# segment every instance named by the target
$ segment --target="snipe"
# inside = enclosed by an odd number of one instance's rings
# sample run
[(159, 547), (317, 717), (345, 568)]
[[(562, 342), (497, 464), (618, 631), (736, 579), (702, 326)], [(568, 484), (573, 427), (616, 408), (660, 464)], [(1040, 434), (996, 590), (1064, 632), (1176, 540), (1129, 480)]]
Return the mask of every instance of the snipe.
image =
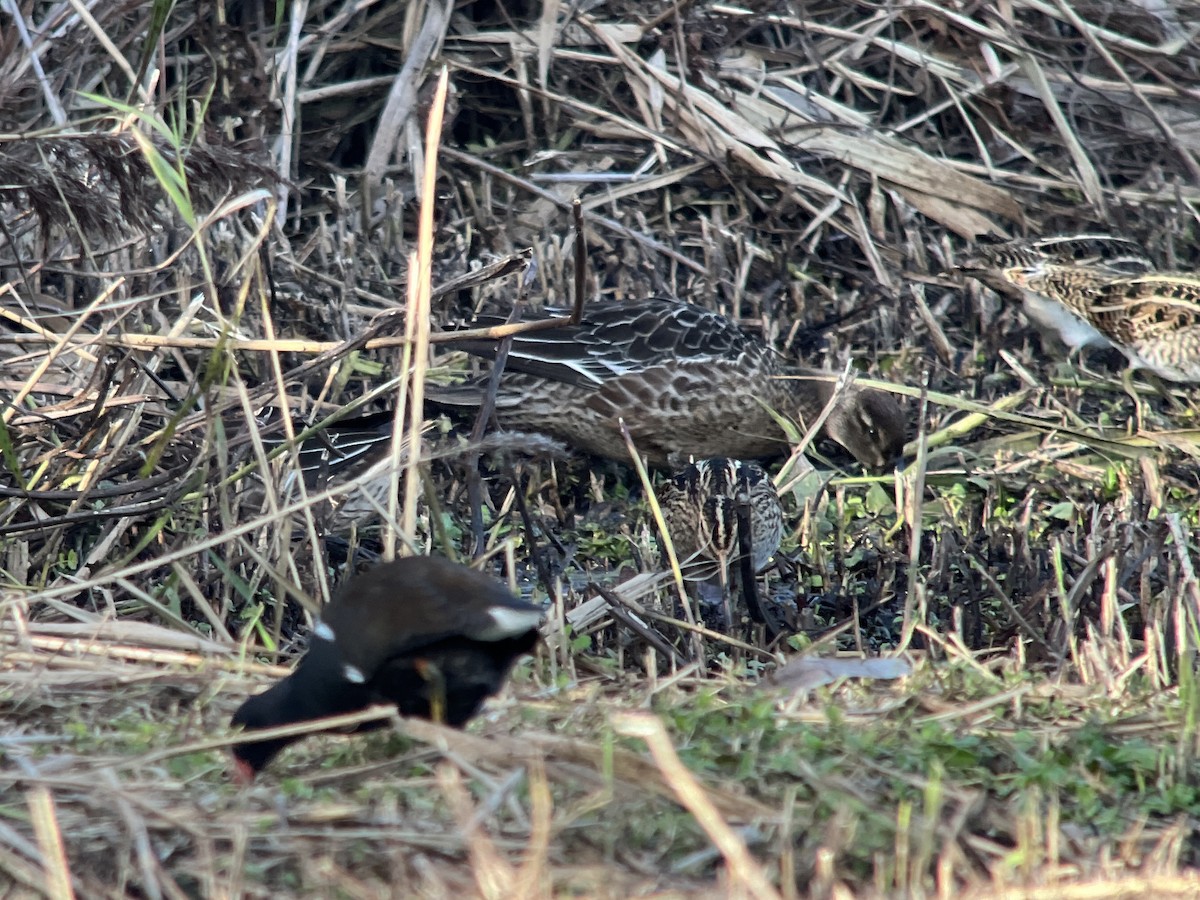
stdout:
[(1039, 264), (1031, 266), (1016, 266), (1005, 270), (1005, 277), (1021, 288), (1041, 293), (1070, 309), (1125, 354), (1132, 368), (1147, 370), (1166, 380), (1189, 383), (1200, 383), (1200, 275), (1177, 272), (1158, 272), (1135, 275), (1116, 274), (1104, 268)]
[(1026, 317), (1043, 331), (1056, 334), (1073, 355), (1086, 350), (1113, 347), (1115, 343), (1085, 316), (1054, 293), (1036, 289), (1012, 273), (1022, 270), (1046, 266), (1087, 269), (1107, 273), (1114, 277), (1139, 275), (1154, 271), (1154, 264), (1135, 241), (1103, 234), (1073, 234), (1031, 239), (1002, 240), (991, 236), (980, 238), (970, 253), (956, 266), (957, 270), (984, 283), (1001, 294), (1020, 301)]
[(753, 620), (765, 621), (752, 577), (766, 566), (778, 548), (783, 534), (782, 505), (774, 484), (764, 470), (755, 463), (724, 458), (703, 459), (686, 465), (659, 488), (657, 494), (666, 529), (685, 576), (696, 586), (700, 598), (707, 606), (724, 605), (726, 622), (733, 624), (728, 601), (734, 586), (739, 586)]

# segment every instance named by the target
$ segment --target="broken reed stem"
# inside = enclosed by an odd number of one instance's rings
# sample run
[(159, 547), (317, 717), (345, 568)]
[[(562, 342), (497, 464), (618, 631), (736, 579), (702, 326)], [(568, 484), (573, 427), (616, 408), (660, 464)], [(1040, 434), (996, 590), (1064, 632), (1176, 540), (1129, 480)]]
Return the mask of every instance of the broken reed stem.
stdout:
[[(62, 354), (78, 346), (72, 340), (92, 314), (120, 288), (126, 284), (125, 276), (118, 276), (87, 305), (71, 323), (64, 334), (53, 337), (51, 349), (26, 380), (26, 385), (7, 402), (7, 407), (0, 415), (0, 421), (7, 425), (22, 407), (32, 388), (50, 369), (56, 359)], [(215, 340), (214, 347), (219, 343)]]
[[(63, 345), (65, 349), (80, 352), (83, 347), (108, 346), (130, 349), (154, 350), (158, 349), (211, 350), (220, 347), (229, 351), (315, 354), (333, 353), (349, 346), (347, 341), (319, 341), (303, 339), (228, 339), (124, 333), (109, 334), (102, 336), (88, 335), (83, 339), (70, 341), (68, 336), (33, 334), (20, 336), (25, 343), (43, 342)], [(451, 344), (467, 340), (487, 339), (498, 340), (508, 336), (560, 327), (572, 323), (572, 315), (477, 328), (431, 333), (427, 339), (428, 344)], [(393, 335), (354, 342), (353, 349), (372, 350), (395, 348), (410, 343), (410, 337)], [(387, 320), (400, 312), (390, 310), (378, 317)]]
[(680, 803), (696, 820), (724, 857), (730, 879), (751, 897), (761, 900), (778, 900), (780, 894), (768, 880), (761, 865), (751, 855), (745, 843), (724, 820), (702, 786), (693, 776), (679, 758), (661, 722), (653, 715), (642, 713), (621, 713), (614, 716), (613, 725), (618, 733), (644, 740), (666, 783), (671, 787)]
[[(13, 643), (28, 645), (29, 651), (4, 649), (3, 654), (6, 661), (15, 664), (21, 662), (38, 663), (45, 666), (79, 666), (83, 657), (94, 657), (113, 660), (124, 660), (169, 666), (182, 666), (195, 669), (215, 669), (247, 674), (259, 674), (277, 677), (290, 671), (283, 667), (252, 663), (232, 658), (226, 660), (213, 655), (150, 648), (126, 644), (113, 644), (90, 639), (48, 637), (31, 635), (12, 642), (9, 634), (0, 631), (0, 648), (7, 648)], [(53, 655), (49, 659), (41, 653)]]
[[(360, 711), (304, 721), (299, 723), (254, 731), (255, 740), (268, 740), (284, 737), (297, 737), (326, 732), (350, 732), (359, 725), (398, 718), (395, 705), (377, 704)], [(165, 759), (226, 748), (243, 740), (243, 733), (239, 732), (218, 738), (192, 742), (150, 752), (140, 756), (128, 758), (127, 763), (133, 767), (143, 767)]]
[(458, 769), (447, 761), (436, 768), (436, 781), (456, 820), (471, 861), (471, 870), (481, 897), (498, 897), (517, 896), (512, 892), (514, 872), (493, 840), (479, 825), (474, 803)]
[[(416, 530), (417, 502), (420, 492), (421, 429), (424, 416), (424, 386), (429, 357), (430, 317), (432, 286), (432, 265), (434, 246), (433, 223), (438, 165), (438, 153), (448, 86), (448, 69), (443, 65), (438, 81), (426, 131), (425, 163), (422, 184), (422, 199), (419, 217), (416, 276), (410, 278), (410, 286), (415, 284), (409, 314), (414, 320), (412, 335), (414, 339), (409, 428), (411, 446), (406, 463), (404, 509), (402, 526), (405, 534), (414, 534)], [(397, 440), (393, 434), (394, 452)]]
[(44, 892), (52, 900), (71, 900), (75, 897), (61, 831), (59, 827), (52, 796), (47, 788), (41, 785), (30, 788), (25, 794), (38, 846), (41, 852), (43, 870), (45, 877)]
[[(623, 418), (618, 418), (618, 424), (632, 463), (644, 490), (655, 524), (663, 538), (663, 546), (667, 555), (674, 581), (687, 622), (694, 627), (697, 623), (686, 590), (680, 563), (644, 462), (637, 450), (631, 435)], [(693, 636), (693, 659), (703, 659), (703, 648), (698, 637)]]

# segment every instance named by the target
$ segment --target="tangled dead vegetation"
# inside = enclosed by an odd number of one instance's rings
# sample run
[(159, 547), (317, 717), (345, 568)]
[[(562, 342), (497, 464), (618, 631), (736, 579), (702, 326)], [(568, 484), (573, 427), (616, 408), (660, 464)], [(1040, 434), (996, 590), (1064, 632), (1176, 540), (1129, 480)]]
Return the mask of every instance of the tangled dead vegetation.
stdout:
[[(145, 3), (6, 5), (0, 20), (0, 544), (5, 581), (0, 610), (0, 781), (22, 799), (0, 823), (0, 878), (59, 896), (263, 896), (331, 890), (381, 897), (397, 884), (426, 895), (741, 891), (745, 894), (967, 892), (1014, 884), (1054, 891), (1094, 878), (1163, 896), (1195, 892), (1194, 655), (1198, 625), (1196, 395), (1126, 394), (1113, 371), (1078, 371), (1005, 300), (950, 273), (977, 236), (1106, 230), (1139, 241), (1162, 268), (1198, 269), (1200, 19), (1186, 3), (1006, 3), (371, 3), (258, 4), (178, 2), (157, 29)], [(845, 686), (788, 700), (756, 686), (774, 653), (715, 645), (722, 676), (678, 653), (678, 633), (649, 615), (669, 588), (630, 474), (516, 439), (473, 485), (479, 445), (420, 409), (421, 380), (455, 381), (470, 365), (435, 333), (433, 354), (412, 353), (421, 286), (438, 326), (528, 302), (567, 306), (574, 296), (574, 200), (588, 233), (586, 298), (676, 296), (724, 312), (792, 357), (906, 391), (914, 425), (907, 473), (871, 479), (823, 469), (786, 478), (790, 561), (766, 585), (794, 608), (797, 643), (819, 651), (908, 649), (920, 663), (904, 685)], [(290, 659), (339, 562), (389, 544), (469, 556), (479, 537), (496, 570), (553, 601), (546, 649), (470, 735), (412, 724), (405, 739), (314, 743), (306, 775), (237, 797), (213, 752), (232, 707), (275, 669), (252, 658)], [(398, 409), (404, 431), (366, 514), (382, 527), (343, 535), (333, 524), (361, 484), (298, 484), (304, 424)], [(432, 180), (425, 132), (443, 66), (450, 86)], [(427, 267), (413, 266), (423, 196), (434, 203)]]

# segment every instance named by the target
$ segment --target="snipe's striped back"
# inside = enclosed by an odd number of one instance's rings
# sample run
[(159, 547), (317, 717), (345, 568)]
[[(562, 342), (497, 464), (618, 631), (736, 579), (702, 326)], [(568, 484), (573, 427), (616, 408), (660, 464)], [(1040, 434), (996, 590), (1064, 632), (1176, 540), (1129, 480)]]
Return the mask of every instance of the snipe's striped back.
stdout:
[(724, 458), (700, 460), (687, 465), (670, 478), (657, 492), (665, 523), (680, 562), (688, 564), (703, 577), (710, 577), (740, 559), (738, 506), (741, 502), (746, 505), (745, 517), (750, 527), (751, 566), (756, 573), (764, 568), (779, 546), (783, 532), (782, 505), (774, 485), (764, 470), (754, 463)]
[(1124, 353), (1133, 367), (1148, 370), (1167, 380), (1192, 383), (1200, 382), (1200, 275), (1180, 272), (1158, 272), (1135, 275), (1115, 275), (1108, 269), (1041, 264), (1006, 269), (1006, 277), (1021, 287), (1042, 293), (1074, 311)]
[(1154, 271), (1154, 265), (1141, 246), (1134, 241), (1105, 234), (1073, 234), (1031, 239), (1002, 240), (989, 235), (982, 237), (956, 268), (1004, 295), (1020, 300), (1026, 316), (1042, 330), (1056, 334), (1072, 353), (1088, 348), (1106, 348), (1114, 345), (1112, 340), (1085, 316), (1051, 292), (1040, 291), (1009, 275), (1014, 271), (1049, 266), (1068, 268), (1083, 268), (1116, 276), (1134, 276)]

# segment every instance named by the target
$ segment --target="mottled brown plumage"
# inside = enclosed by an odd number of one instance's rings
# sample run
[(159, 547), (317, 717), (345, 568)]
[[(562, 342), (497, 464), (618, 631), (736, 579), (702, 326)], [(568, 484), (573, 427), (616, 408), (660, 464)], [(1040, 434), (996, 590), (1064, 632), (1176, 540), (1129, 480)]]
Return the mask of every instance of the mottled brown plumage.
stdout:
[(1114, 345), (1111, 339), (1077, 310), (1052, 293), (1046, 293), (1014, 280), (1013, 272), (1042, 266), (1073, 267), (1106, 272), (1113, 276), (1136, 276), (1153, 271), (1154, 265), (1137, 242), (1105, 234), (1078, 234), (1005, 241), (985, 235), (959, 264), (957, 270), (984, 283), (1001, 294), (1020, 300), (1027, 317), (1042, 330), (1056, 334), (1073, 354), (1088, 348), (1108, 348)]
[[(393, 411), (359, 417), (345, 418), (316, 431), (298, 419), (293, 421), (292, 434), (306, 436), (298, 440), (298, 451), (286, 450), (268, 463), (270, 470), (277, 474), (273, 491), (278, 505), (299, 501), (301, 482), (308, 497), (327, 491), (332, 495), (317, 507), (318, 521), (333, 534), (376, 523), (386, 517), (397, 465), (392, 456)], [(536, 453), (543, 455), (563, 455), (567, 448), (550, 439), (530, 440), (531, 436), (496, 433), (471, 447), (481, 452)], [(259, 416), (259, 434), (266, 454), (275, 453), (287, 443), (281, 417), (273, 410)], [(427, 436), (421, 452), (424, 459), (461, 456), (469, 447), (456, 439), (448, 440)], [(265, 486), (256, 475), (242, 499), (243, 509), (266, 505)], [(409, 441), (402, 442), (399, 466), (408, 459)]]
[(1007, 240), (989, 234), (978, 238), (971, 252), (962, 259), (956, 268), (984, 280), (993, 279), (999, 291), (1008, 283), (1003, 276), (1003, 269), (1024, 265), (1047, 264), (1109, 269), (1115, 273), (1137, 275), (1155, 270), (1154, 264), (1139, 243), (1129, 239), (1101, 233), (1081, 233), (1034, 238), (1022, 238)]
[(740, 557), (737, 507), (739, 495), (745, 498), (751, 532), (751, 567), (756, 573), (764, 568), (778, 548), (783, 532), (782, 507), (778, 493), (766, 472), (755, 463), (722, 458), (700, 460), (685, 466), (659, 488), (657, 494), (665, 523), (680, 562), (708, 577), (721, 567), (727, 567)]
[(1004, 276), (1015, 285), (1051, 297), (1083, 318), (1125, 354), (1132, 368), (1148, 370), (1168, 381), (1200, 383), (1200, 276), (1188, 273), (1164, 272), (1135, 275), (1118, 275), (1107, 269), (1047, 264), (1007, 268)]
[[(305, 494), (310, 496), (336, 488), (332, 497), (318, 508), (321, 522), (334, 533), (380, 519), (387, 509), (389, 492), (393, 485), (391, 449), (394, 414), (390, 412), (341, 419), (316, 431), (298, 419), (292, 421), (292, 434), (300, 437), (297, 450), (276, 451), (288, 443), (282, 417), (277, 410), (267, 409), (257, 417), (257, 430), (265, 452), (277, 454), (268, 464), (275, 477), (273, 492), (278, 504), (289, 504), (300, 500), (302, 482)], [(265, 505), (265, 486), (260, 475), (256, 475), (243, 499), (243, 508)], [(405, 440), (401, 458), (407, 458), (407, 444)]]
[[(736, 621), (730, 599), (741, 595), (752, 620), (764, 623), (768, 620), (758, 596), (754, 575), (765, 567), (778, 548), (783, 532), (782, 506), (773, 482), (756, 463), (722, 458), (698, 460), (682, 468), (656, 491), (666, 530), (691, 592), (701, 601), (704, 620), (719, 628), (731, 627)], [(711, 611), (719, 608), (723, 612), (714, 618)]]
[[(813, 422), (834, 394), (834, 383), (786, 376), (831, 374), (788, 367), (780, 355), (758, 338), (745, 333), (730, 319), (692, 304), (658, 299), (629, 303), (598, 303), (586, 307), (582, 323), (519, 334), (512, 342), (497, 398), (496, 417), (505, 428), (544, 433), (592, 454), (621, 461), (629, 457), (617, 423), (623, 418), (639, 451), (657, 466), (693, 457), (770, 458), (787, 452), (787, 438), (771, 411), (800, 423)], [(904, 445), (906, 421), (893, 395), (880, 391), (851, 387), (839, 397), (824, 425), (824, 433), (852, 453), (862, 464), (876, 469), (896, 462)], [(442, 405), (468, 407), (480, 404), (481, 385), (429, 389), (427, 396)], [(458, 346), (480, 355), (495, 356), (495, 342), (468, 341)], [(498, 324), (499, 320), (483, 319), (481, 325)]]

